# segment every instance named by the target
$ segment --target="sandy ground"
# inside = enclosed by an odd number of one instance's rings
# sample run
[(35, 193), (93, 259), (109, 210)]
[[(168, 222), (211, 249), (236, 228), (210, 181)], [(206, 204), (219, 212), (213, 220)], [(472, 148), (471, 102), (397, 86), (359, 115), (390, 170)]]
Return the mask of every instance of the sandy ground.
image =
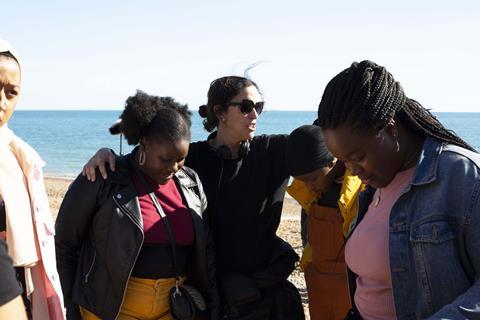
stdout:
[[(300, 207), (293, 199), (286, 197), (284, 202), (284, 206), (282, 216), (282, 220), (277, 233), (282, 238), (290, 243), (299, 255), (301, 255), (302, 245), (301, 247), (300, 228)], [(56, 217), (64, 195), (71, 181), (70, 179), (46, 178), (45, 181), (48, 195), (53, 216)], [(296, 285), (300, 292), (302, 299), (307, 320), (310, 319), (308, 311), (308, 299), (303, 275), (297, 267), (290, 277), (290, 280)]]

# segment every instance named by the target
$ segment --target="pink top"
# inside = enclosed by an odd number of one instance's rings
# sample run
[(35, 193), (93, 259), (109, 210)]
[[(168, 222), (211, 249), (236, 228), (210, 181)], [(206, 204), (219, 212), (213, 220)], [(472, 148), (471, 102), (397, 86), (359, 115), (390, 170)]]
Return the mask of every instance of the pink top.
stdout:
[(345, 251), (346, 262), (350, 269), (358, 275), (355, 296), (355, 303), (362, 317), (366, 320), (377, 320), (396, 319), (392, 288), (389, 258), (389, 220), (391, 209), (411, 180), (416, 167), (413, 167), (397, 174), (389, 185), (384, 188), (377, 189), (369, 206), (366, 214), (349, 239), (346, 244)]

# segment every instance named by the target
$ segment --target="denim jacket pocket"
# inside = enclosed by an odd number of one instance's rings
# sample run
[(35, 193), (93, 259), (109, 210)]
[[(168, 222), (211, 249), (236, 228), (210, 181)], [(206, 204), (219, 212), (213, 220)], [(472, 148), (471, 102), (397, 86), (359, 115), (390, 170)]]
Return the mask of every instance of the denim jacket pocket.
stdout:
[(429, 243), (438, 244), (454, 239), (456, 236), (452, 229), (452, 225), (446, 220), (437, 220), (433, 221), (429, 221), (416, 226), (412, 226), (410, 237), (410, 241), (417, 243)]
[(417, 284), (416, 284), (420, 291), (418, 299), (421, 307), (417, 311), (422, 317), (432, 313), (453, 300), (464, 291), (466, 286), (468, 286), (468, 280), (465, 276), (461, 263), (456, 257), (458, 256), (458, 250), (456, 242), (457, 238), (455, 221), (451, 220), (446, 217), (437, 216), (412, 224), (410, 232), (410, 241), (415, 265)]

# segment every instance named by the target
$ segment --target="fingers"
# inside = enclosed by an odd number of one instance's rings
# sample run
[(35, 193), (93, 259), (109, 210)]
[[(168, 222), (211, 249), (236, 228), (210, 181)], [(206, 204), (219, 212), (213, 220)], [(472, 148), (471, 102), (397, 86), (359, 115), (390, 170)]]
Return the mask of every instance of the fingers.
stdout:
[(106, 169), (105, 162), (104, 160), (100, 158), (101, 159), (97, 159), (97, 165), (100, 173), (103, 179), (105, 179), (107, 178), (107, 174)]
[(108, 156), (107, 160), (109, 164), (110, 169), (113, 173), (115, 171), (115, 167), (116, 159), (114, 154), (109, 150), (108, 152)]
[(109, 167), (111, 171), (115, 171), (115, 157), (113, 153), (107, 148), (102, 148), (97, 151), (95, 155), (91, 158), (89, 160), (85, 165), (82, 170), (82, 175), (87, 177), (87, 180), (94, 182), (96, 179), (96, 174), (95, 169), (96, 171), (97, 166), (103, 179), (107, 179), (108, 175), (107, 174), (106, 167), (105, 163), (108, 162)]
[(103, 179), (107, 179), (108, 175), (107, 176), (106, 163), (108, 163), (109, 168), (111, 171), (115, 171), (115, 157), (110, 150), (111, 149), (104, 148), (98, 151), (96, 157), (96, 166), (98, 166), (98, 168)]
[(87, 177), (87, 180), (94, 182), (96, 178), (95, 170), (96, 166), (95, 161), (95, 156), (91, 158), (90, 158), (86, 165), (83, 167), (82, 174)]

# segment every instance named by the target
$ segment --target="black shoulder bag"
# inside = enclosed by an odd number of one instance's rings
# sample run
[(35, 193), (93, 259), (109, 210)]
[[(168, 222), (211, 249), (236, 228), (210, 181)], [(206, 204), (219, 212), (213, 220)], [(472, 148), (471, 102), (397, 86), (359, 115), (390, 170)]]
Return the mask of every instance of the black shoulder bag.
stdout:
[(170, 241), (175, 272), (175, 287), (172, 288), (169, 293), (169, 299), (170, 311), (174, 319), (181, 320), (194, 320), (198, 313), (206, 310), (206, 304), (204, 299), (200, 292), (194, 286), (180, 284), (180, 279), (179, 272), (177, 268), (176, 251), (176, 244), (172, 229), (167, 217), (160, 205), (157, 198), (152, 189), (147, 183), (143, 174), (137, 166), (137, 171), (144, 186), (155, 206), (158, 214), (159, 214), (166, 227)]

